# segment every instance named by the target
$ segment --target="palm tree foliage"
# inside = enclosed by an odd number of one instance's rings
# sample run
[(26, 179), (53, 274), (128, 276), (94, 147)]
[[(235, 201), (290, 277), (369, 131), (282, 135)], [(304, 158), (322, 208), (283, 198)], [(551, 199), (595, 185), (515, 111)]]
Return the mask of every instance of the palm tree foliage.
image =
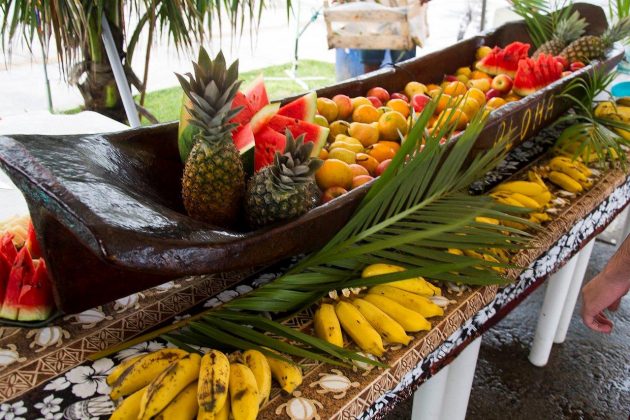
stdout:
[[(521, 230), (474, 221), (477, 216), (516, 221), (527, 226), (534, 226), (520, 217), (509, 214), (528, 211), (498, 204), (486, 196), (471, 196), (466, 192), (469, 185), (497, 165), (504, 156), (509, 138), (502, 139), (491, 149), (470, 159), (470, 152), (485, 123), (481, 115), (475, 117), (457, 141), (442, 146), (440, 139), (450, 136), (453, 128), (441, 123), (453, 115), (444, 115), (437, 125), (442, 127), (431, 132), (424, 129), (438, 102), (434, 99), (421, 115), (389, 167), (373, 185), (350, 220), (326, 246), (304, 258), (285, 274), (270, 283), (206, 313), (183, 329), (166, 337), (174, 343), (227, 349), (267, 348), (284, 353), (328, 362), (343, 363), (352, 360), (371, 361), (359, 355), (295, 330), (265, 317), (270, 312), (278, 320), (308, 307), (322, 298), (330, 291), (350, 287), (363, 287), (418, 276), (473, 285), (503, 284), (509, 281), (496, 268), (508, 265), (447, 253), (448, 249), (455, 248), (490, 253), (490, 249), (520, 249), (527, 246), (531, 236)], [(361, 279), (361, 269), (377, 261), (406, 266), (407, 271)]]
[[(65, 75), (79, 86), (87, 108), (106, 112), (113, 109), (122, 115), (122, 107), (101, 39), (101, 18), (105, 16), (111, 29), (130, 82), (143, 93), (146, 87), (147, 70), (150, 59), (151, 44), (155, 36), (168, 37), (179, 51), (189, 53), (194, 45), (205, 40), (214, 28), (230, 27), (233, 35), (241, 34), (247, 22), (254, 27), (259, 23), (263, 9), (269, 4), (266, 0), (231, 1), (227, 0), (60, 0), (43, 1), (38, 0), (0, 0), (0, 25), (3, 50), (8, 51), (14, 40), (23, 39), (30, 48), (39, 37), (45, 46), (53, 43)], [(144, 76), (142, 81), (133, 74), (130, 63), (145, 31), (147, 36)], [(287, 10), (291, 8), (291, 0), (286, 0)]]
[(552, 39), (559, 21), (569, 17), (572, 8), (570, 7), (572, 3), (568, 0), (555, 0), (552, 2), (549, 0), (514, 0), (512, 3), (512, 10), (524, 19), (529, 33), (535, 48), (536, 49), (546, 42)]

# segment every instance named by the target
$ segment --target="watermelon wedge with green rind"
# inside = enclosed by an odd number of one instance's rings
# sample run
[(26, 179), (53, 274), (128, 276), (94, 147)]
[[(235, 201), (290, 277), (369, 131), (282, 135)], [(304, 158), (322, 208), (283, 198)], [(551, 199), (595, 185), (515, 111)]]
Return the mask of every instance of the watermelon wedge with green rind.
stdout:
[(314, 142), (314, 147), (310, 156), (317, 157), (326, 143), (329, 132), (328, 128), (297, 119), (278, 115), (276, 115), (271, 118), (267, 124), (267, 126), (282, 134), (288, 129), (295, 138), (303, 134), (305, 135), (305, 142)]
[(10, 233), (11, 232), (6, 232), (0, 240), (0, 254), (4, 255), (8, 261), (12, 264), (17, 256), (18, 252), (13, 242), (14, 234)]
[(257, 111), (253, 109), (245, 94), (239, 91), (235, 96), (232, 103), (231, 109), (241, 107), (241, 111), (234, 117), (229, 121), (237, 124), (240, 126), (248, 123)]
[(490, 53), (476, 63), (476, 68), (490, 75), (506, 74), (512, 77), (514, 77), (517, 70), (519, 61), (528, 57), (528, 53), (530, 48), (530, 44), (518, 42), (513, 42), (504, 48), (496, 47), (493, 48)]
[(526, 96), (531, 94), (558, 80), (562, 77), (562, 70), (558, 64), (557, 60), (551, 56), (545, 54), (541, 54), (535, 59), (527, 58), (520, 61), (515, 75), (512, 89), (517, 94), (521, 96)]
[(251, 110), (254, 114), (270, 103), (264, 82), (264, 79), (262, 75), (260, 75), (249, 85), (244, 94), (249, 104)]
[(45, 262), (42, 258), (34, 261), (35, 270), (32, 276), (24, 279), (18, 300), (18, 310), (17, 320), (22, 321), (42, 321), (48, 319), (54, 308), (54, 300), (52, 290), (52, 285), (47, 270)]
[(278, 112), (278, 115), (294, 118), (308, 122), (313, 124), (317, 109), (317, 96), (315, 92), (309, 92), (303, 96), (281, 107)]
[(19, 300), (23, 283), (26, 281), (30, 281), (34, 274), (35, 268), (31, 257), (27, 247), (23, 247), (18, 254), (13, 264), (8, 278), (5, 295), (0, 313), (0, 317), (11, 320), (17, 320), (19, 309)]
[(277, 103), (271, 103), (265, 106), (255, 114), (253, 118), (251, 119), (250, 124), (252, 131), (255, 135), (260, 131), (263, 126), (265, 126), (270, 119), (277, 114), (281, 104)]
[(233, 140), (240, 154), (244, 169), (247, 175), (252, 175), (254, 171), (254, 163), (255, 141), (254, 135), (251, 129), (251, 125), (248, 123), (236, 129), (233, 133)]
[(267, 125), (263, 125), (255, 135), (254, 171), (256, 172), (272, 163), (276, 151), (284, 151), (286, 144), (286, 136), (271, 128)]

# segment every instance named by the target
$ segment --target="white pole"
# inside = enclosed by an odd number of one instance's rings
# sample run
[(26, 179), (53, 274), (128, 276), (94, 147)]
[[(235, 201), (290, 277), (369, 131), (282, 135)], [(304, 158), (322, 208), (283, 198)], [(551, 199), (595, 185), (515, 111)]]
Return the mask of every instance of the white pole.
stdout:
[(576, 255), (567, 262), (567, 264), (556, 273), (547, 281), (547, 288), (541, 310), (540, 311), (536, 330), (529, 356), (529, 361), (534, 365), (540, 367), (545, 366), (547, 363), (559, 322), (560, 318), (571, 282), (577, 261)]
[(418, 388), (413, 397), (413, 403), (412, 407), (411, 420), (439, 420), (441, 409), (448, 376), (449, 366), (445, 366), (436, 374)]
[(443, 420), (464, 420), (466, 416), (467, 408), (473, 382), (482, 337), (478, 337), (463, 350), (449, 366), (448, 378), (442, 403), (442, 407), (440, 417)]
[(588, 265), (595, 241), (594, 238), (585, 246), (582, 249), (577, 255), (578, 260), (576, 266), (564, 306), (561, 315), (554, 339), (554, 343), (562, 343), (565, 341), (570, 323), (581, 288), (586, 270)]
[(109, 25), (104, 14), (102, 17), (102, 37), (105, 48), (115, 79), (129, 123), (133, 127), (140, 127), (140, 122), (139, 117), (123, 67), (119, 57)]

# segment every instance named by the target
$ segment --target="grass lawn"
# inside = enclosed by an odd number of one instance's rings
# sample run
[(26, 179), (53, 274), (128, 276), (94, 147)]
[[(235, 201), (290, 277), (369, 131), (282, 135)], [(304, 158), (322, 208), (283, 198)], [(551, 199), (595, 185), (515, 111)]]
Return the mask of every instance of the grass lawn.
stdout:
[[(243, 85), (245, 89), (249, 83), (262, 73), (265, 78), (288, 78), (285, 80), (264, 80), (270, 99), (279, 99), (304, 92), (302, 87), (287, 77), (285, 70), (290, 69), (290, 64), (283, 65), (272, 66), (252, 71), (241, 73), (240, 77), (244, 80)], [(175, 87), (147, 93), (145, 100), (145, 107), (161, 122), (178, 120), (183, 92), (179, 86)], [(334, 83), (335, 79), (335, 73), (334, 64), (311, 60), (301, 60), (297, 71), (298, 77), (322, 77), (322, 80), (305, 80), (310, 89), (316, 88)], [(145, 119), (142, 124), (150, 124)]]

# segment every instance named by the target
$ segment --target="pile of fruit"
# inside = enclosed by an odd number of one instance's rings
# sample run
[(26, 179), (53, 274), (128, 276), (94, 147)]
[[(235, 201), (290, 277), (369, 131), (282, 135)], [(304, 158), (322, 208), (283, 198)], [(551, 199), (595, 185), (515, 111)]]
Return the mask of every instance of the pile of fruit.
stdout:
[(127, 359), (114, 368), (107, 378), (107, 384), (111, 386), (110, 398), (117, 402), (117, 408), (111, 416), (112, 420), (147, 419), (216, 419), (255, 420), (260, 408), (268, 401), (273, 377), (285, 392), (291, 394), (302, 382), (302, 371), (298, 365), (288, 362), (285, 356), (267, 356), (257, 350), (251, 349), (243, 352), (227, 355), (217, 350), (209, 350), (201, 356), (197, 353), (189, 353), (181, 349), (167, 348)]
[(48, 319), (54, 309), (54, 301), (51, 281), (49, 277), (45, 261), (41, 256), (40, 248), (35, 236), (35, 232), (33, 226), (28, 218), (12, 218), (0, 224), (0, 318), (9, 320), (28, 321), (40, 321)]

